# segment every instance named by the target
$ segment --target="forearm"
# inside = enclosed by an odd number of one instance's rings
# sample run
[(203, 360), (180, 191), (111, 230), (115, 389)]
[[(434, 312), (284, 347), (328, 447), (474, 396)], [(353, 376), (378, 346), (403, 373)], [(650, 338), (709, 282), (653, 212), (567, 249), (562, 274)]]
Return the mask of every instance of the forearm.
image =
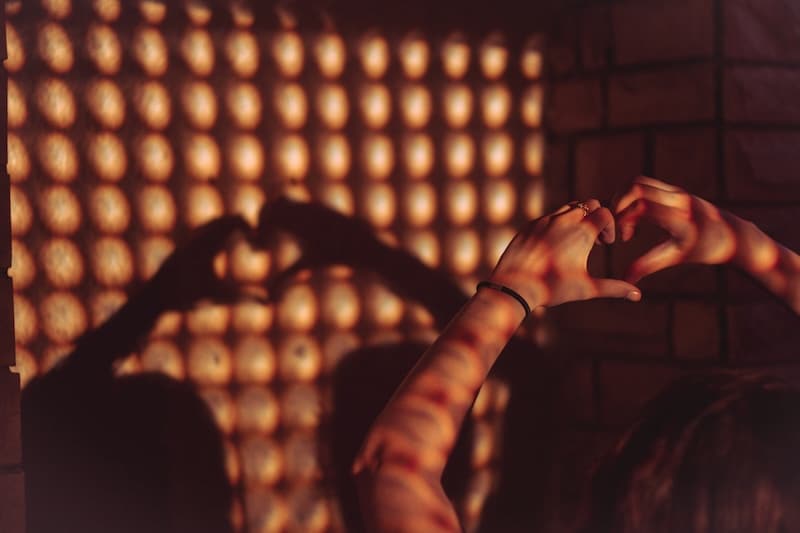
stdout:
[(365, 513), (377, 531), (412, 531), (429, 519), (429, 526), (442, 531), (456, 531), (460, 529), (452, 508), (441, 490), (439, 481), (463, 420), (490, 369), (524, 317), (522, 307), (510, 297), (499, 292), (483, 289), (473, 296), (446, 328), (405, 380), (371, 429), (354, 467), (359, 479)]
[(65, 362), (68, 367), (81, 371), (108, 372), (117, 359), (135, 350), (138, 341), (152, 329), (156, 321), (165, 308), (158, 288), (152, 282), (145, 285), (103, 323), (79, 338), (73, 353)]
[(737, 238), (737, 251), (733, 261), (735, 265), (742, 269), (793, 309), (796, 313), (800, 314), (800, 256), (774, 240), (758, 228), (755, 224), (736, 217), (731, 217), (730, 223), (734, 228)]

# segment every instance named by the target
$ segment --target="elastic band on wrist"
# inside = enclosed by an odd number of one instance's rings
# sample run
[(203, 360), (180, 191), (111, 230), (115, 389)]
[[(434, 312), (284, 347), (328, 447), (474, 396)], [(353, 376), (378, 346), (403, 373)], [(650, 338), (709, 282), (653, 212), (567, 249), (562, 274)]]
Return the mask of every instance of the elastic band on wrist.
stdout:
[(525, 318), (527, 319), (531, 312), (531, 308), (525, 299), (518, 293), (509, 287), (489, 281), (484, 280), (477, 284), (476, 290), (480, 290), (482, 288), (487, 288), (499, 291), (512, 297), (518, 301), (522, 306), (525, 312)]

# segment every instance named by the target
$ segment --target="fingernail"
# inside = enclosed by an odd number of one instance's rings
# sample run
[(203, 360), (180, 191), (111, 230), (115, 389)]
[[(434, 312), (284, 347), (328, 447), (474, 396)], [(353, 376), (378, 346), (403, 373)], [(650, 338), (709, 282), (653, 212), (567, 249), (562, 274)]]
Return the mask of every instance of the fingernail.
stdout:
[(640, 291), (630, 291), (626, 297), (628, 300), (636, 302), (640, 301), (642, 297), (642, 295)]

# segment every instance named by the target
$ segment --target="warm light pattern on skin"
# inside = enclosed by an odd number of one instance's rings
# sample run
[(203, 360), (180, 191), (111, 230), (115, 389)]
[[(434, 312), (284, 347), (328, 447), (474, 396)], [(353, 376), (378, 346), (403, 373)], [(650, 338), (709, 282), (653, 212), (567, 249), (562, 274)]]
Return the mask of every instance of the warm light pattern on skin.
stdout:
[[(244, 1), (212, 8), (208, 2), (138, 0), (129, 6), (119, 0), (93, 0), (78, 9), (75, 0), (37, 0), (33, 23), (22, 2), (7, 5), (8, 145), (17, 363), (24, 385), (67, 355), (77, 336), (106, 318), (127, 300), (130, 288), (151, 277), (189, 230), (226, 213), (237, 213), (256, 226), (260, 209), (279, 194), (317, 202), (368, 222), (384, 242), (402, 249), (470, 284), (486, 273), (515, 226), (543, 206), (541, 178), (544, 141), (536, 131), (541, 122), (540, 53), (535, 41), (519, 56), (495, 33), (480, 41), (454, 28), (436, 36), (421, 28), (346, 34), (334, 23), (310, 33), (289, 10), (279, 16), (281, 28), (264, 28)], [(315, 436), (326, 412), (332, 371), (352, 351), (369, 344), (434, 338), (433, 317), (355, 268), (306, 273), (269, 306), (255, 301), (200, 306), (197, 310), (164, 313), (149, 336), (118, 370), (122, 374), (154, 371), (196, 383), (226, 438), (226, 462), (231, 482), (242, 486), (232, 516), (250, 531), (343, 531), (333, 497), (320, 490), (327, 481)], [(288, 237), (261, 251), (238, 239), (228, 244), (218, 258), (225, 279), (255, 289), (292, 264), (303, 253), (301, 243)], [(480, 472), (462, 515), (476, 516), (486, 497), (489, 464)], [(520, 74), (531, 82), (522, 88), (510, 81)], [(229, 18), (218, 19), (217, 9), (230, 9)]]

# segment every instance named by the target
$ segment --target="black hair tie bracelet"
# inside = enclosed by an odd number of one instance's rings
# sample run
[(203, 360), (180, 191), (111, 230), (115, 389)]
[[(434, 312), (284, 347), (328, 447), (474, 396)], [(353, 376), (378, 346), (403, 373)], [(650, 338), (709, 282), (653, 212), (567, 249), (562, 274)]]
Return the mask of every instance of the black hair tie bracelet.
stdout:
[(487, 288), (499, 291), (512, 297), (518, 301), (522, 306), (525, 312), (525, 318), (527, 319), (531, 312), (531, 308), (525, 299), (518, 293), (512, 289), (503, 285), (489, 281), (482, 281), (477, 284), (476, 290), (480, 290), (482, 288)]

